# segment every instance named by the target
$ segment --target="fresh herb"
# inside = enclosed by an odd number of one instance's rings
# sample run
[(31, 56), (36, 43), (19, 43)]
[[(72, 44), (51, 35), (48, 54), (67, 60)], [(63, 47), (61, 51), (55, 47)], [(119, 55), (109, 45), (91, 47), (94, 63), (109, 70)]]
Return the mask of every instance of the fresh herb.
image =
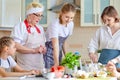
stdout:
[(70, 69), (74, 69), (75, 66), (79, 66), (80, 65), (79, 60), (81, 56), (79, 55), (77, 55), (71, 52), (70, 52), (66, 54), (61, 63), (61, 65), (66, 66)]

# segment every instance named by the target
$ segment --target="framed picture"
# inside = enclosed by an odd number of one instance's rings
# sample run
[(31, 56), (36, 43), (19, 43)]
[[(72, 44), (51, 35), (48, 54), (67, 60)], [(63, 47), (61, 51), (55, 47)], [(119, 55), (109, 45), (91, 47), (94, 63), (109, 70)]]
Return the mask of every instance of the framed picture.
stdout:
[(26, 10), (26, 8), (28, 4), (34, 1), (40, 2), (44, 7), (44, 9), (43, 16), (44, 16), (40, 21), (39, 23), (43, 25), (44, 26), (45, 24), (46, 26), (48, 22), (46, 21), (48, 21), (47, 18), (47, 0), (22, 0), (22, 5), (21, 3), (22, 10), (22, 14), (21, 12), (22, 16), (22, 20), (24, 20), (26, 16), (26, 12), (25, 14)]

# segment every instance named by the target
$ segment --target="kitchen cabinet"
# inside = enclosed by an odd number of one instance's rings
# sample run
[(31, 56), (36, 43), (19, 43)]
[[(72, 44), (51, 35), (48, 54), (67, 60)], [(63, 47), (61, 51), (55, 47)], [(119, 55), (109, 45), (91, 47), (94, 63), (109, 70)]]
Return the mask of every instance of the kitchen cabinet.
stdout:
[(14, 0), (14, 2), (10, 0), (0, 0), (0, 27), (12, 27), (21, 20), (21, 0)]
[(81, 18), (80, 22), (81, 20), (80, 24), (81, 22), (81, 26), (87, 27), (90, 26), (100, 26), (101, 24), (101, 14), (103, 10), (106, 6), (113, 5), (113, 0), (81, 0), (81, 13), (80, 14)]
[(44, 14), (43, 12), (44, 16), (40, 22), (40, 24), (43, 24), (41, 25), (46, 24), (47, 24), (47, 0), (11, 0), (13, 1), (9, 0), (0, 0), (0, 30), (11, 30), (14, 26), (16, 24), (20, 22), (20, 21), (25, 19), (25, 16), (26, 6), (30, 3), (34, 1), (36, 1), (42, 3), (44, 6)]

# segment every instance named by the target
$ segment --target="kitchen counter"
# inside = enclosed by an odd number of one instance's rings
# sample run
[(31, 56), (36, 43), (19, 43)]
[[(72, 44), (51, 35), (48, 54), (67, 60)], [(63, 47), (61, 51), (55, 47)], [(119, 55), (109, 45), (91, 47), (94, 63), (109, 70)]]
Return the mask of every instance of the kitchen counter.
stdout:
[(1, 27), (0, 25), (0, 31), (12, 31), (13, 28), (11, 27)]

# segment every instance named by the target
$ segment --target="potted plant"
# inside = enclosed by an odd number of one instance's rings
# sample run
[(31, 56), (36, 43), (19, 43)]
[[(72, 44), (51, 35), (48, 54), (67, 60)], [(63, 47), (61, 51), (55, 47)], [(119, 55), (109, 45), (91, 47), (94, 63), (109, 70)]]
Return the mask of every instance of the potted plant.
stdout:
[(76, 66), (80, 66), (80, 61), (79, 61), (81, 56), (79, 55), (81, 54), (69, 52), (65, 54), (65, 56), (62, 60), (61, 65), (62, 65), (70, 69), (74, 70), (75, 65)]

